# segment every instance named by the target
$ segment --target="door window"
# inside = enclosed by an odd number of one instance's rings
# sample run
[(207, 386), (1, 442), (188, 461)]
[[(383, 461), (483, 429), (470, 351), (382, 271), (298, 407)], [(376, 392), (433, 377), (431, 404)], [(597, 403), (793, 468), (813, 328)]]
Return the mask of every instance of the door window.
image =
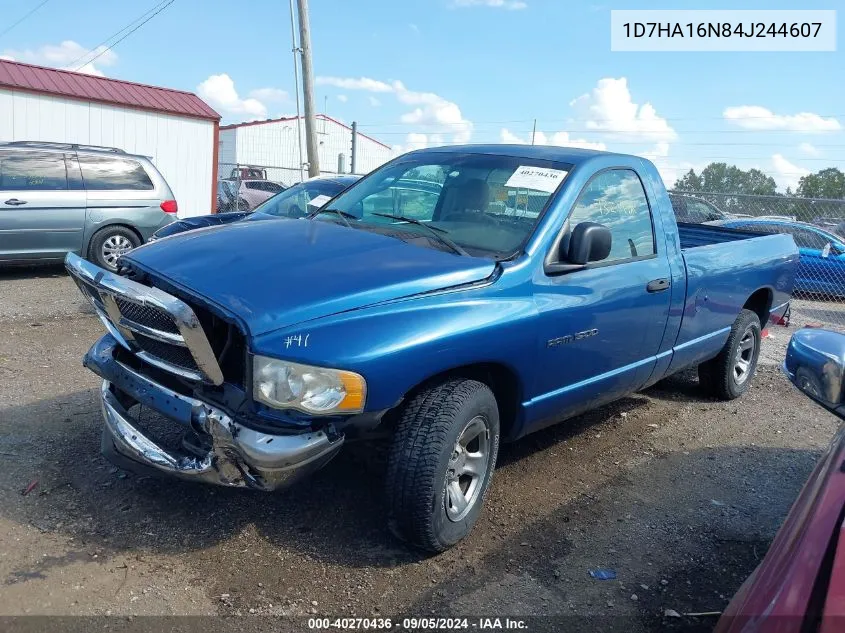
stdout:
[(694, 222), (702, 223), (708, 221), (713, 221), (722, 219), (722, 215), (714, 209), (702, 202), (698, 201), (690, 201), (688, 204), (688, 208), (692, 217), (694, 218)]
[(822, 250), (831, 241), (826, 239), (821, 235), (809, 230), (800, 229), (792, 230), (793, 237), (798, 247), (803, 248)]
[(85, 188), (90, 191), (125, 190), (153, 190), (153, 183), (141, 164), (137, 161), (122, 158), (79, 155), (78, 159), (82, 172)]
[(587, 185), (576, 202), (569, 217), (570, 229), (583, 222), (594, 222), (604, 225), (611, 231), (612, 241), (610, 254), (603, 262), (615, 262), (652, 255), (656, 253), (651, 214), (642, 184), (635, 172), (625, 169), (615, 169), (598, 174)]
[(67, 177), (64, 156), (60, 154), (29, 152), (1, 152), (0, 157), (0, 189), (7, 191), (59, 191), (67, 189)]
[(247, 188), (250, 189), (263, 191), (271, 193), (277, 193), (282, 191), (284, 187), (276, 183), (268, 181), (256, 181), (245, 183)]

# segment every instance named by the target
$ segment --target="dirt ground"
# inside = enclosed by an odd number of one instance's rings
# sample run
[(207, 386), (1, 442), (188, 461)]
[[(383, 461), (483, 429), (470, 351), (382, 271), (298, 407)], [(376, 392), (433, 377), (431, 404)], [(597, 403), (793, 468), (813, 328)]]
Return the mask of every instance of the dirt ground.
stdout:
[[(646, 391), (503, 448), (484, 513), (470, 539), (440, 556), (427, 557), (396, 542), (385, 529), (383, 501), (384, 451), (377, 446), (352, 446), (314, 478), (285, 493), (271, 495), (139, 477), (119, 471), (99, 456), (100, 420), (96, 377), (82, 367), (79, 359), (103, 330), (60, 267), (0, 271), (0, 552), (0, 615), (141, 616), (145, 615), (512, 616), (561, 616), (532, 619), (530, 630), (579, 630), (586, 621), (594, 631), (712, 630), (715, 617), (663, 618), (666, 608), (682, 613), (720, 611), (762, 556), (819, 455), (837, 429), (837, 420), (800, 395), (781, 375), (777, 367), (792, 329), (772, 327), (752, 389), (740, 400), (724, 404), (701, 396), (694, 374), (675, 377)], [(236, 618), (237, 629), (263, 628), (270, 618)], [(615, 570), (616, 580), (596, 580), (588, 572), (602, 567)]]

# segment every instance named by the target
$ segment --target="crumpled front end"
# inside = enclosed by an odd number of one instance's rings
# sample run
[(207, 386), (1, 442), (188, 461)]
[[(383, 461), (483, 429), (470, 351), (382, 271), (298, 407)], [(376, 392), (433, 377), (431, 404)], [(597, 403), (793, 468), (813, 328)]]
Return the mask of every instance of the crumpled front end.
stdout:
[[(323, 430), (293, 435), (270, 434), (245, 427), (224, 411), (212, 405), (181, 394), (153, 381), (114, 358), (117, 343), (111, 335), (104, 335), (85, 356), (84, 365), (105, 379), (101, 389), (101, 405), (105, 424), (102, 447), (105, 456), (118, 465), (143, 474), (157, 473), (185, 479), (234, 487), (245, 487), (269, 491), (284, 487), (325, 465), (338, 451), (343, 443), (343, 435), (331, 436)], [(179, 450), (163, 444), (149, 436), (130, 412), (136, 404), (156, 412), (184, 428), (183, 450)]]
[[(246, 350), (233, 342), (232, 332), (221, 338), (218, 325), (199, 317), (189, 304), (163, 291), (100, 269), (72, 254), (65, 260), (68, 270), (109, 331), (92, 347), (83, 364), (104, 379), (100, 399), (104, 418), (103, 453), (113, 462), (128, 469), (229, 486), (269, 490), (280, 488), (326, 464), (339, 450), (345, 438), (328, 425), (316, 430), (308, 426), (268, 428), (246, 423), (249, 413), (231, 394), (243, 393), (234, 382), (242, 382)], [(142, 419), (141, 411), (152, 412), (168, 431), (164, 439)], [(173, 434), (182, 441), (173, 441)]]

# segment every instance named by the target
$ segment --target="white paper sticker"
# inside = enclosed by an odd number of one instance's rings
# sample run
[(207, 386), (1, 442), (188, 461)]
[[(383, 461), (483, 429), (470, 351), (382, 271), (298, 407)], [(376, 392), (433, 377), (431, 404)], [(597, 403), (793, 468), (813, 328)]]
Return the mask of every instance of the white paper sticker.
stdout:
[(313, 206), (318, 208), (323, 206), (327, 202), (331, 199), (331, 196), (325, 195), (320, 195), (313, 198), (308, 202), (308, 206)]
[(505, 184), (506, 187), (521, 188), (526, 188), (551, 193), (555, 191), (568, 173), (568, 171), (555, 169), (529, 166), (519, 166)]

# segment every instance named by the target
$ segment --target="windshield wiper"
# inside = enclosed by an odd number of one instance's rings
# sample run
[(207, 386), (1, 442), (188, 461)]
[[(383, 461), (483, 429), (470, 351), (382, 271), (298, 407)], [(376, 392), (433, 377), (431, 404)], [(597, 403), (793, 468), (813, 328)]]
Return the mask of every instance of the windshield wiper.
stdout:
[(332, 213), (336, 215), (342, 219), (346, 226), (352, 228), (352, 226), (349, 220), (350, 218), (356, 221), (360, 219), (356, 216), (343, 210), (331, 208), (325, 209), (320, 209), (313, 213), (311, 215), (309, 219), (317, 216), (323, 213)]
[(398, 215), (382, 213), (372, 213), (372, 215), (398, 220), (422, 227), (428, 230), (439, 241), (450, 248), (459, 255), (471, 257), (465, 250), (445, 235), (448, 231), (439, 227), (432, 226), (419, 220)]

